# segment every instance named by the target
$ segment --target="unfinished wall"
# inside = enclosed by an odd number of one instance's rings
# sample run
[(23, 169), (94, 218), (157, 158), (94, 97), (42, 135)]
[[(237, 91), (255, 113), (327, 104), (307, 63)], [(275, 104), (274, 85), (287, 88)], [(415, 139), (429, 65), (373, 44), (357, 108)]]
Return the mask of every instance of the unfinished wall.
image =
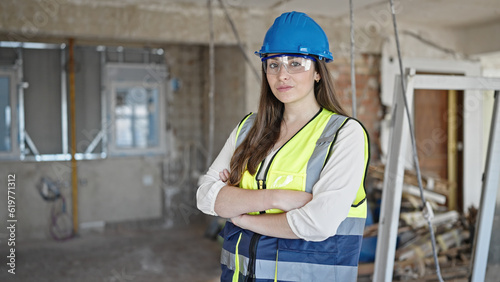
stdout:
[[(238, 48), (231, 47), (220, 47), (216, 49), (215, 56), (217, 58), (215, 68), (217, 74), (215, 83), (216, 87), (215, 92), (215, 122), (214, 159), (222, 148), (228, 137), (231, 132), (243, 118), (248, 113), (245, 109), (245, 63), (243, 56)], [(208, 103), (205, 103), (204, 114), (208, 113), (207, 107)], [(255, 96), (260, 96), (256, 92)]]
[[(170, 82), (166, 102), (167, 153), (165, 157), (131, 157), (81, 162), (80, 167), (80, 206), (82, 222), (104, 221), (115, 222), (146, 218), (167, 217), (167, 225), (187, 223), (200, 213), (193, 206), (196, 178), (205, 168), (204, 154), (207, 148), (208, 42), (209, 38), (208, 11), (205, 6), (157, 1), (125, 2), (116, 0), (102, 1), (58, 0), (9, 0), (0, 2), (0, 40), (17, 41), (66, 42), (68, 38), (75, 38), (77, 44), (99, 45), (151, 46), (164, 48)], [(229, 7), (244, 48), (252, 63), (252, 67), (245, 63), (236, 45), (236, 40), (221, 8), (216, 5), (214, 9), (214, 22), (216, 50), (216, 123), (214, 153), (218, 152), (231, 130), (246, 113), (257, 110), (260, 84), (253, 72), (253, 66), (260, 74), (260, 62), (252, 53), (259, 49), (267, 29), (282, 11), (277, 9), (265, 10)], [(372, 161), (380, 158), (379, 140), (381, 119), (385, 112), (380, 102), (380, 69), (382, 48), (390, 49), (385, 54), (395, 55), (392, 25), (388, 8), (386, 7), (358, 14), (355, 27), (358, 117), (366, 127), (371, 137)], [(401, 41), (404, 57), (420, 57), (462, 60), (468, 58), (462, 54), (476, 50), (460, 30), (410, 24), (400, 19)], [(22, 190), (20, 203), (29, 209), (19, 214), (25, 221), (20, 237), (41, 237), (50, 210), (32, 188), (42, 175), (48, 175), (64, 182), (69, 182), (69, 175), (53, 171), (54, 167), (66, 172), (67, 163), (0, 162), (0, 170), (18, 172)], [(350, 109), (350, 38), (348, 17), (331, 18), (310, 14), (325, 29), (335, 60), (330, 66), (340, 96), (345, 106)], [(81, 81), (98, 79), (97, 73), (77, 73), (77, 102), (93, 106), (77, 108), (77, 125), (88, 130), (99, 130), (100, 104), (97, 85)], [(29, 110), (34, 120), (44, 116), (36, 103), (32, 103)], [(86, 64), (96, 64), (99, 58), (92, 56), (81, 59)], [(87, 132), (77, 130), (78, 140), (89, 140)], [(6, 218), (4, 203), (0, 203), (0, 221)], [(44, 132), (28, 128), (46, 142)], [(60, 134), (58, 125), (50, 128), (54, 135)], [(472, 33), (476, 30), (472, 27), (465, 32)], [(80, 91), (94, 95), (79, 95)], [(47, 143), (47, 150), (55, 143)], [(425, 40), (435, 43), (432, 47)]]
[[(161, 203), (158, 199), (161, 195), (160, 189), (158, 159), (115, 159), (113, 160), (86, 161), (79, 162), (78, 168), (79, 174), (79, 217), (80, 223), (85, 223), (99, 221), (110, 223), (114, 222), (156, 218), (162, 216)], [(6, 183), (7, 172), (16, 174), (16, 217), (18, 221), (17, 238), (21, 240), (32, 238), (50, 238), (49, 225), (51, 217), (52, 202), (44, 201), (36, 187), (42, 177), (48, 177), (63, 184), (62, 193), (66, 199), (68, 215), (71, 215), (71, 170), (69, 162), (44, 162), (40, 163), (28, 162), (1, 162), (0, 169), (4, 174), (0, 179)], [(5, 201), (0, 204), (1, 210), (0, 217), (4, 222), (7, 218), (7, 209)], [(144, 175), (151, 175), (155, 181), (150, 185), (145, 185), (142, 181)]]
[[(167, 226), (190, 223), (202, 214), (195, 208), (196, 181), (199, 175), (205, 172), (206, 130), (208, 123), (206, 112), (208, 48), (204, 46), (164, 45), (169, 77), (168, 88), (165, 92), (166, 114), (167, 150), (165, 155), (151, 156), (108, 157), (101, 160), (78, 161), (79, 190), (78, 195), (79, 222), (83, 227), (95, 224), (118, 224), (143, 219), (164, 221)], [(18, 193), (17, 197), (19, 228), (18, 238), (22, 240), (30, 238), (45, 238), (50, 236), (48, 230), (52, 203), (43, 200), (36, 188), (42, 177), (47, 177), (60, 183), (68, 205), (67, 210), (71, 215), (71, 170), (69, 162), (34, 162), (4, 161), (0, 164), (0, 170), (16, 174)], [(26, 93), (26, 102), (33, 106), (27, 109), (27, 115), (29, 124), (28, 130), (39, 144), (52, 144), (50, 153), (60, 153), (60, 136), (42, 136), (48, 127), (60, 131), (60, 89), (59, 50), (52, 50), (53, 56), (43, 56), (44, 63), (38, 58), (25, 57), (25, 62), (32, 66), (29, 71), (35, 74), (52, 68), (50, 74), (57, 83), (32, 75), (25, 78), (34, 87)], [(242, 117), (244, 86), (243, 64), (232, 67), (227, 63), (240, 60), (241, 55), (236, 47), (225, 46), (216, 51), (216, 82), (221, 85), (217, 95), (216, 119), (218, 132), (215, 142), (217, 152), (222, 146), (230, 131)], [(76, 49), (77, 59), (76, 87), (77, 101), (77, 150), (82, 153), (100, 129), (100, 85), (99, 57), (80, 48)], [(47, 120), (43, 111), (56, 114), (59, 120), (55, 121)], [(0, 206), (0, 218), (7, 219), (5, 201)], [(87, 64), (96, 65), (93, 72), (86, 68)], [(43, 85), (47, 83), (55, 87), (53, 92)], [(84, 47), (95, 51), (96, 47)], [(48, 64), (56, 64), (49, 69)]]
[[(368, 132), (370, 140), (371, 158), (371, 162), (375, 162), (380, 161), (380, 123), (381, 119), (384, 115), (382, 105), (380, 101), (380, 56), (372, 54), (363, 54), (355, 57), (357, 114), (357, 118), (364, 125)], [(352, 113), (352, 102), (351, 71), (350, 60), (341, 57), (333, 62), (330, 67), (335, 83), (337, 94), (340, 98), (341, 102), (349, 113)]]
[[(171, 90), (167, 101), (169, 119), (167, 127), (172, 129), (180, 146), (185, 146), (187, 142), (193, 141), (205, 147), (208, 143), (209, 111), (208, 107), (209, 77), (208, 73), (209, 57), (207, 46), (170, 45), (165, 47), (167, 63), (170, 67), (171, 77), (176, 85), (170, 85), (176, 88)], [(231, 131), (246, 114), (245, 107), (245, 63), (240, 51), (236, 46), (216, 46), (215, 51), (215, 91), (214, 95), (215, 115), (214, 153), (218, 153), (224, 144)]]
[[(195, 197), (198, 177), (207, 170), (208, 132), (209, 123), (208, 112), (208, 92), (209, 86), (208, 73), (209, 57), (207, 46), (191, 45), (166, 45), (165, 50), (170, 73), (170, 89), (167, 99), (167, 131), (169, 135), (168, 140), (167, 160), (163, 162), (164, 186), (164, 203), (168, 225), (185, 224), (195, 220), (194, 216), (202, 214), (195, 207)], [(223, 46), (215, 48), (215, 64), (216, 68), (215, 77), (215, 121), (214, 157), (222, 147), (233, 125), (227, 125), (234, 122), (234, 117), (241, 115), (241, 109), (245, 106), (241, 98), (244, 94), (244, 78), (243, 65), (227, 63), (237, 61), (241, 55), (236, 47)]]

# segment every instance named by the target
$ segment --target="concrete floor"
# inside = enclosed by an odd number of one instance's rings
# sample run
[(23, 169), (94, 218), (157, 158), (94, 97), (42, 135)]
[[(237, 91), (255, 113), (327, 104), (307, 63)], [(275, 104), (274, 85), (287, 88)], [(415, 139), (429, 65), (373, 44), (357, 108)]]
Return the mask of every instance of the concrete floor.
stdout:
[(218, 242), (204, 238), (206, 224), (194, 224), (174, 229), (151, 228), (144, 230), (125, 229), (121, 230), (108, 230), (101, 233), (92, 233), (83, 235), (64, 242), (50, 241), (26, 242), (17, 242), (16, 249), (16, 275), (7, 272), (6, 258), (7, 250), (6, 243), (0, 246), (1, 261), (0, 270), (0, 281), (49, 281), (53, 282), (64, 281), (78, 282), (101, 281), (117, 282), (134, 281), (197, 281), (201, 282), (212, 281), (219, 281), (220, 271), (219, 259), (220, 247)]
[[(62, 242), (50, 240), (40, 241), (16, 241), (16, 275), (8, 274), (7, 258), (8, 252), (5, 240), (0, 245), (0, 281), (41, 282), (47, 281), (54, 282), (64, 281), (79, 282), (113, 282), (146, 281), (150, 282), (163, 281), (169, 281), (212, 282), (219, 281), (220, 273), (219, 257), (220, 253), (220, 243), (203, 237), (208, 225), (206, 221), (195, 221), (190, 224), (173, 229), (167, 229), (152, 225), (140, 228), (119, 225), (108, 228), (102, 232), (92, 232), (83, 234), (75, 238)], [(496, 281), (500, 268), (493, 264), (488, 267), (486, 281)], [(372, 281), (369, 276), (359, 276), (358, 281)], [(492, 247), (497, 249), (500, 244), (492, 241)]]

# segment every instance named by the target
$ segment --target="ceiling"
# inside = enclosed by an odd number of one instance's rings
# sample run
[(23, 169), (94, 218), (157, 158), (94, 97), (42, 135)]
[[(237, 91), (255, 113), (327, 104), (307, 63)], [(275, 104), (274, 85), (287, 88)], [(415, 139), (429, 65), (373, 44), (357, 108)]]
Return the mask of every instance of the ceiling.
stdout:
[[(500, 0), (393, 0), (398, 19), (410, 23), (454, 28), (475, 26), (492, 23), (500, 23)], [(342, 19), (349, 19), (350, 13), (350, 0), (210, 0), (217, 5), (219, 1), (223, 1), (226, 7), (250, 9), (268, 11), (276, 11), (276, 14), (287, 11), (299, 11), (314, 15), (319, 15)], [(352, 0), (355, 19), (373, 20), (388, 15), (389, 10), (389, 0)], [(141, 5), (153, 4), (158, 5), (181, 4), (197, 4), (205, 8), (209, 0), (66, 0), (70, 2), (100, 5), (111, 2), (114, 6), (134, 4)]]
[[(500, 0), (396, 0), (394, 3), (396, 9), (398, 19), (404, 19), (405, 22), (453, 28), (486, 24), (493, 22), (500, 22)], [(349, 18), (350, 12), (349, 5), (350, 1), (346, 0), (243, 0), (223, 0), (227, 7), (256, 8), (254, 9), (273, 10), (279, 12), (295, 10), (318, 15), (322, 15), (337, 18)], [(389, 11), (389, 0), (352, 0), (354, 13), (355, 17), (370, 19), (385, 16), (382, 12)], [(206, 5), (207, 0), (169, 0), (169, 2), (186, 3), (197, 3), (201, 5)], [(165, 4), (165, 0), (151, 0), (154, 1), (163, 1)], [(220, 0), (213, 0), (211, 1), (217, 2)], [(141, 1), (139, 0), (128, 0), (131, 1)]]

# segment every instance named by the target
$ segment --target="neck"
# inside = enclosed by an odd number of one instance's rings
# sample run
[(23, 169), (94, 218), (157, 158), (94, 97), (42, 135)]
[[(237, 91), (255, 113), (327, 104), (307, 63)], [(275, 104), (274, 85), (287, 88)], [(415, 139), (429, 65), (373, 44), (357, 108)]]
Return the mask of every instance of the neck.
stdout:
[(306, 122), (308, 121), (317, 114), (321, 107), (319, 105), (315, 100), (314, 103), (310, 103), (310, 104), (306, 106), (302, 105), (292, 105), (286, 104), (283, 116), (285, 123), (289, 124), (297, 122)]

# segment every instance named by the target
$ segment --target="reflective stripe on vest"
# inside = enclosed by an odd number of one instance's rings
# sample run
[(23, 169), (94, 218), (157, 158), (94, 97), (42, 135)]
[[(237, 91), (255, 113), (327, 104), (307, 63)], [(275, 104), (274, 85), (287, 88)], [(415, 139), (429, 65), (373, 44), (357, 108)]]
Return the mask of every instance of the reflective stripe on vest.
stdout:
[[(357, 278), (357, 267), (355, 266), (332, 265), (295, 262), (279, 261), (278, 262), (269, 260), (257, 260), (256, 265), (256, 279), (265, 279), (274, 280), (275, 278), (279, 281), (355, 281)], [(240, 272), (236, 275), (235, 268), (235, 255), (223, 249), (221, 255), (221, 263), (227, 267), (228, 269), (233, 271), (233, 277), (246, 277), (246, 269), (243, 269), (242, 266), (249, 263), (249, 258), (239, 255)], [(223, 262), (228, 262), (227, 264)]]
[(347, 117), (338, 115), (332, 115), (329, 120), (325, 128), (320, 137), (316, 142), (315, 148), (308, 162), (307, 167), (307, 171), (306, 186), (305, 191), (312, 194), (312, 187), (318, 180), (323, 167), (326, 162), (328, 155), (329, 149), (332, 143), (336, 136), (337, 131), (344, 123), (347, 119)]
[[(363, 232), (364, 219), (358, 218), (346, 218), (339, 227), (337, 235), (333, 236), (322, 242), (309, 242), (299, 239), (284, 239), (262, 236), (259, 245), (255, 267), (255, 279), (274, 279), (274, 275), (280, 281), (354, 281), (357, 274), (358, 257), (362, 236), (354, 236), (349, 234)], [(221, 255), (221, 261), (223, 272), (222, 281), (234, 281), (235, 277), (244, 278), (248, 276), (249, 254), (249, 246), (254, 233), (240, 228), (228, 221), (222, 235), (225, 239)]]
[(243, 119), (237, 131), (237, 138), (235, 148), (237, 148), (243, 141), (246, 136), (253, 125), (256, 117), (256, 115), (252, 113), (250, 113)]

